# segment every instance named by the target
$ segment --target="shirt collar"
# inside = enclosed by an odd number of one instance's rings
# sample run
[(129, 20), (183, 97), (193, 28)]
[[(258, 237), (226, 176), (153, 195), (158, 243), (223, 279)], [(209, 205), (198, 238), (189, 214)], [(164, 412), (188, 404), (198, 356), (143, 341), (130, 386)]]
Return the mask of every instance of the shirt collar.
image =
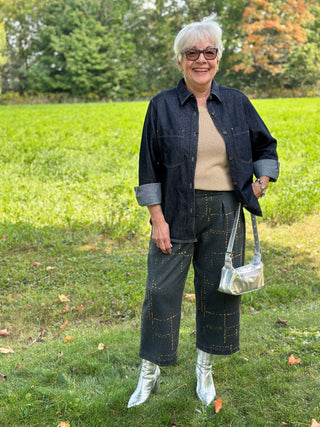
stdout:
[[(186, 87), (184, 78), (181, 78), (177, 86), (177, 90), (179, 99), (182, 106), (192, 95), (192, 94)], [(211, 90), (210, 94), (215, 97), (221, 102), (222, 102), (222, 98), (221, 100), (219, 85), (214, 81), (216, 80), (212, 80)]]

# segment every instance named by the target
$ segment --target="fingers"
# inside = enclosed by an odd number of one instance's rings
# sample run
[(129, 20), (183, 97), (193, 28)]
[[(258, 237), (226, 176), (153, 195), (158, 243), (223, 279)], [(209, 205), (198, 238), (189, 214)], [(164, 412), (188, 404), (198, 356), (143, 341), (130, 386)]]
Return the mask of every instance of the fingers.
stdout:
[(172, 252), (172, 245), (170, 241), (168, 242), (167, 240), (162, 242), (158, 245), (157, 245), (164, 254), (171, 254)]
[(171, 244), (169, 236), (167, 236), (163, 238), (153, 238), (153, 240), (159, 249), (165, 254), (171, 254), (172, 252), (172, 244)]
[(252, 186), (253, 192), (257, 199), (261, 197), (262, 197), (263, 193), (262, 189), (259, 183), (255, 182), (251, 184), (253, 185)]
[(153, 228), (152, 239), (160, 250), (165, 254), (171, 254), (172, 252), (172, 245), (170, 240), (170, 236), (169, 227), (167, 223), (163, 224), (165, 225), (159, 226), (154, 226)]

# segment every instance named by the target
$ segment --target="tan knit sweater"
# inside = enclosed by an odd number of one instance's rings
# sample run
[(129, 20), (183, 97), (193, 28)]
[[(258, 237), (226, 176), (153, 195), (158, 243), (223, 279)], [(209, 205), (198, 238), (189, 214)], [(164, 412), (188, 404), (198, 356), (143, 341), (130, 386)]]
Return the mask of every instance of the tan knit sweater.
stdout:
[(233, 191), (227, 160), (225, 143), (213, 122), (207, 110), (206, 104), (198, 107), (199, 109), (199, 133), (197, 159), (195, 175), (195, 189), (218, 191)]

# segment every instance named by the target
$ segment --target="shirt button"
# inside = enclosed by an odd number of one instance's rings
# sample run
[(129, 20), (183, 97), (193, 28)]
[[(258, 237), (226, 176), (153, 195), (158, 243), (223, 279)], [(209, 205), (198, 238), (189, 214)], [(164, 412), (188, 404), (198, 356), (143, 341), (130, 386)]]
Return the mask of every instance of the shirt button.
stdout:
[(190, 189), (192, 189), (193, 185), (192, 187), (192, 183), (190, 183)]
[(191, 160), (192, 160), (193, 163), (194, 161), (194, 157), (193, 155)]
[(227, 135), (227, 131), (223, 131), (223, 134), (226, 135)]
[(237, 185), (237, 182), (235, 181), (232, 182), (233, 185)]

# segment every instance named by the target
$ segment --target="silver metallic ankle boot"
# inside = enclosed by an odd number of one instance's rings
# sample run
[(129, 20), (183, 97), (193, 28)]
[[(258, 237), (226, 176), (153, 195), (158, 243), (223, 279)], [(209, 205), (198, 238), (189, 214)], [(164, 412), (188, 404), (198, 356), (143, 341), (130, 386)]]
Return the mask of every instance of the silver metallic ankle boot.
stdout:
[(142, 359), (142, 363), (139, 381), (136, 389), (130, 398), (127, 406), (128, 408), (139, 405), (145, 402), (149, 397), (151, 392), (155, 392), (159, 390), (160, 384), (160, 370), (159, 366), (149, 361)]
[(206, 405), (210, 405), (214, 399), (216, 395), (215, 388), (211, 371), (212, 365), (211, 358), (212, 360), (212, 355), (203, 351), (198, 349), (197, 352), (198, 352), (196, 369), (197, 383), (196, 393), (200, 400)]

